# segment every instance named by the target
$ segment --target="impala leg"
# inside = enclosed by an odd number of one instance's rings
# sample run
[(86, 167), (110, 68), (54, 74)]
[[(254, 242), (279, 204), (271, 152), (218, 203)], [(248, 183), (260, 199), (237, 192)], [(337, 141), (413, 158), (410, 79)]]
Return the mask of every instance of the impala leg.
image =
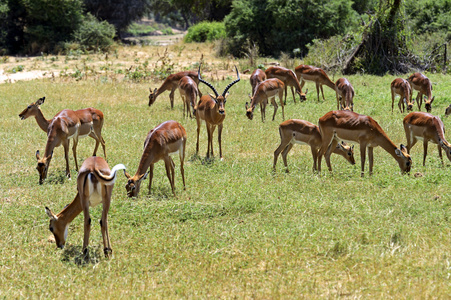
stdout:
[[(405, 112), (404, 111), (404, 105), (403, 100), (401, 97), (398, 103), (398, 106), (401, 113)], [(401, 107), (402, 104), (402, 109)]]
[(180, 167), (182, 178), (184, 190), (186, 190), (185, 182), (184, 169), (184, 161), (185, 155), (186, 143), (186, 139), (184, 139), (182, 148), (179, 152), (180, 163)]
[(282, 153), (282, 157), (283, 159), (284, 165), (286, 168), (286, 173), (289, 173), (287, 162), (287, 156), (289, 152), (292, 148), (294, 144), (290, 143), (284, 148), (284, 149)]
[(260, 102), (261, 115), (262, 121), (263, 123), (265, 120), (265, 115), (266, 105), (267, 99), (266, 99)]
[(292, 85), (291, 87), (292, 94), (293, 98), (295, 104), (296, 103), (294, 90)]
[(95, 139), (96, 142), (93, 154), (93, 156), (96, 156), (96, 153), (100, 144), (99, 138), (97, 136), (94, 132), (92, 132), (88, 135), (91, 137), (94, 139)]
[(197, 130), (197, 134), (196, 151), (196, 155), (198, 155), (199, 147), (199, 138), (201, 123), (200, 117), (197, 115), (197, 111), (196, 113)]
[(285, 82), (285, 88), (284, 86), (285, 93), (284, 103), (283, 101), (284, 105), (286, 105), (287, 93), (287, 86)]
[(149, 169), (149, 181), (148, 188), (149, 194), (151, 193), (151, 189), (153, 177), (154, 171), (154, 164), (150, 164)]
[(319, 98), (320, 84), (318, 83), (316, 83), (317, 96), (317, 100), (319, 103)]
[[(276, 150), (274, 152), (274, 157), (273, 170), (276, 171), (276, 166), (278, 158), (283, 149), (284, 151), (284, 153), (289, 151), (290, 150), (286, 151), (287, 145), (288, 147), (288, 142), (287, 142), (283, 139), (282, 139), (280, 144)], [(286, 164), (285, 165), (286, 167)]]
[(442, 149), (440, 145), (437, 145), (438, 149), (439, 156), (441, 160), (443, 167), (444, 165), (444, 163), (442, 155)]
[(336, 94), (337, 106), (337, 110), (339, 110), (340, 98), (338, 93), (336, 90)]
[(334, 137), (333, 133), (331, 132), (325, 131), (323, 132), (322, 133), (322, 144), (319, 152), (318, 159), (318, 172), (321, 172), (321, 168), (322, 158), (325, 154), (328, 149), (328, 148)]
[(362, 142), (360, 145), (361, 159), (361, 177), (364, 177), (364, 169), (366, 157), (366, 144), (365, 146)]
[(108, 226), (108, 215), (112, 193), (113, 186), (104, 186), (102, 187), (103, 197), (103, 206), (102, 215), (100, 223), (103, 240), (104, 248), (104, 253), (107, 258), (108, 258), (112, 255), (112, 250), (109, 237)]
[(175, 108), (174, 107), (174, 92), (176, 88), (172, 88), (172, 89), (169, 96), (170, 96), (171, 109)]
[(368, 151), (369, 167), (369, 174), (372, 175), (373, 173), (373, 147), (368, 147)]
[(175, 196), (175, 190), (174, 183), (172, 179), (172, 166), (173, 162), (170, 162), (173, 160), (168, 156), (164, 159), (166, 171), (166, 174), (170, 183), (171, 188), (174, 196)]
[(320, 87), (323, 100), (324, 102), (325, 100), (323, 89), (323, 85), (321, 84), (319, 84)]
[(78, 143), (78, 138), (74, 138), (73, 140), (74, 142), (72, 148), (73, 155), (75, 163), (75, 166), (77, 171), (79, 170), (78, 167), (78, 163), (76, 154), (76, 150)]
[(275, 118), (275, 117), (278, 107), (278, 106), (275, 100), (275, 97), (271, 98), (271, 103), (272, 103), (274, 107), (274, 111), (272, 119), (273, 122)]
[(169, 156), (171, 164), (171, 169), (170, 167), (171, 172), (171, 176), (172, 182), (174, 186), (174, 190), (175, 188), (175, 164), (172, 158), (172, 157)]
[(392, 102), (392, 112), (393, 114), (394, 108), (395, 95), (393, 91), (394, 90), (391, 90)]
[(222, 151), (222, 143), (221, 138), (222, 140), (222, 134), (223, 124), (222, 122), (219, 126), (218, 124), (218, 140), (220, 156), (221, 160), (223, 158)]
[(338, 143), (338, 140), (334, 138), (331, 142), (327, 149), (326, 154), (325, 152), (325, 157), (326, 163), (330, 172), (332, 172), (331, 164), (330, 159), (331, 155), (333, 151), (336, 147)]
[[(66, 177), (70, 179), (69, 157), (68, 159), (69, 145), (69, 140), (67, 140), (63, 142), (63, 146), (65, 155), (66, 165)], [(75, 157), (75, 151), (74, 153), (74, 159)]]
[[(283, 93), (283, 91), (279, 91), (279, 98), (282, 109), (282, 112), (283, 120), (285, 120), (284, 113), (284, 105), (282, 101)], [(273, 119), (274, 121), (274, 118)]]
[(428, 144), (428, 140), (425, 139), (423, 142), (424, 153), (423, 158), (423, 166), (425, 166), (425, 164), (427, 153)]
[(311, 150), (313, 161), (313, 171), (317, 171), (317, 165), (319, 153), (319, 149), (315, 147), (311, 146)]
[(89, 198), (85, 191), (85, 188), (88, 188), (83, 186), (83, 182), (80, 190), (80, 188), (79, 187), (79, 192), (81, 204), (83, 210), (84, 220), (84, 233), (83, 246), (82, 251), (85, 258), (86, 259), (87, 259), (89, 255), (88, 250), (90, 231), (91, 225), (91, 220), (89, 210)]

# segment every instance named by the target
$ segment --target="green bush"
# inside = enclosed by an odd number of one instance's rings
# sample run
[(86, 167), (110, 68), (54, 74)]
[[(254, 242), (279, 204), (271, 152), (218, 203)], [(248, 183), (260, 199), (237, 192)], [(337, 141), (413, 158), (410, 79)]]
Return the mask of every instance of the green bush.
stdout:
[(73, 40), (80, 45), (83, 50), (98, 50), (105, 51), (109, 49), (114, 42), (115, 32), (115, 27), (106, 21), (99, 22), (95, 17), (88, 13), (84, 18), (79, 28), (74, 32), (73, 36)]
[(225, 38), (226, 34), (225, 31), (225, 27), (224, 23), (220, 22), (206, 22), (206, 21), (197, 24), (189, 28), (187, 33), (185, 37), (185, 42), (200, 42), (213, 41)]

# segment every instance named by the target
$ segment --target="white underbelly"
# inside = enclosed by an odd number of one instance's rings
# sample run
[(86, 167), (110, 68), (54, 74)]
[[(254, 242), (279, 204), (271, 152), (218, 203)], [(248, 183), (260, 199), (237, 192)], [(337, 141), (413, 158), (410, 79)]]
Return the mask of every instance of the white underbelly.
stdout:
[(99, 192), (95, 191), (90, 196), (89, 202), (91, 207), (95, 207), (96, 206), (102, 202), (102, 198)]

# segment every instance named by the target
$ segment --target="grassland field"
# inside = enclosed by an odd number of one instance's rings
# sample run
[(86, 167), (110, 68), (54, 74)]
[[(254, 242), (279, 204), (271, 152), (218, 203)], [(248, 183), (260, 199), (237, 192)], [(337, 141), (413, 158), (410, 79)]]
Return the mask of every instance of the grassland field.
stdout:
[[(430, 145), (426, 165), (422, 166), (423, 147), (418, 143), (412, 150), (413, 165), (411, 175), (401, 175), (397, 162), (380, 147), (374, 150), (374, 174), (360, 177), (360, 147), (355, 147), (356, 166), (337, 156), (332, 157), (333, 172), (313, 173), (310, 147), (296, 145), (287, 157), (290, 173), (286, 173), (280, 157), (276, 173), (272, 172), (273, 153), (279, 144), (278, 124), (282, 122), (281, 108), (272, 122), (272, 106), (267, 106), (267, 121), (262, 124), (258, 107), (252, 121), (245, 117), (245, 103), (250, 92), (249, 76), (243, 73), (241, 81), (229, 90), (223, 134), (223, 161), (218, 158), (217, 131), (214, 136), (215, 157), (211, 160), (205, 159), (207, 136), (204, 123), (200, 135), (200, 152), (196, 155), (196, 120), (183, 118), (181, 96), (176, 92), (174, 109), (170, 109), (169, 92), (160, 95), (153, 106), (148, 106), (149, 89), (161, 85), (162, 79), (129, 80), (116, 70), (146, 65), (148, 69), (160, 68), (162, 48), (150, 46), (139, 48), (118, 48), (115, 58), (95, 54), (68, 59), (64, 57), (10, 58), (1, 65), (7, 71), (20, 64), (26, 70), (52, 70), (63, 75), (43, 79), (1, 83), (0, 183), (0, 299), (25, 298), (63, 299), (70, 298), (230, 299), (357, 298), (448, 298), (451, 293), (451, 230), (450, 163), (445, 156), (445, 167), (441, 163), (435, 145)], [(99, 223), (101, 206), (90, 209), (93, 222), (90, 241), (90, 261), (81, 261), (83, 219), (81, 214), (70, 224), (67, 245), (63, 250), (57, 249), (48, 227), (45, 205), (57, 213), (76, 196), (76, 173), (74, 161), (70, 155), (72, 180), (66, 179), (63, 147), (55, 149), (46, 182), (39, 186), (35, 152), (45, 148), (46, 136), (33, 119), (20, 120), (18, 114), (28, 105), (43, 96), (47, 97), (41, 109), (48, 120), (60, 110), (94, 107), (104, 112), (105, 122), (103, 130), (109, 166), (124, 163), (129, 173), (134, 174), (142, 154), (143, 142), (149, 130), (165, 120), (178, 120), (186, 129), (188, 135), (185, 166), (187, 188), (183, 191), (178, 157), (174, 158), (176, 166), (176, 198), (172, 194), (162, 161), (157, 163), (151, 193), (147, 189), (148, 180), (144, 181), (138, 198), (127, 198), (125, 188), (126, 178), (120, 173), (115, 185), (109, 216), (109, 229), (113, 252), (111, 260), (104, 258)], [(405, 113), (391, 112), (390, 82), (397, 76), (388, 75), (381, 77), (359, 74), (347, 77), (355, 88), (354, 111), (374, 117), (396, 145), (406, 142), (402, 122)], [(177, 44), (167, 48), (174, 71), (194, 68), (203, 54), (204, 77), (221, 92), (234, 78), (233, 64), (241, 70), (252, 67), (247, 61), (215, 57), (211, 44), (190, 45)], [(295, 104), (289, 92), (284, 119), (297, 118), (317, 123), (318, 118), (336, 107), (335, 92), (324, 86), (326, 100), (317, 102), (314, 84), (307, 82), (307, 101)], [(433, 83), (433, 114), (443, 117), (445, 108), (451, 103), (451, 81), (449, 75), (426, 73)], [(92, 154), (95, 140), (87, 138), (78, 141), (78, 165)], [(83, 65), (86, 76), (67, 76)], [(451, 128), (451, 118), (443, 118), (445, 128)], [(202, 93), (210, 92), (204, 84), (200, 86)], [(329, 74), (333, 81), (341, 74)], [(272, 61), (261, 57), (259, 63)]]

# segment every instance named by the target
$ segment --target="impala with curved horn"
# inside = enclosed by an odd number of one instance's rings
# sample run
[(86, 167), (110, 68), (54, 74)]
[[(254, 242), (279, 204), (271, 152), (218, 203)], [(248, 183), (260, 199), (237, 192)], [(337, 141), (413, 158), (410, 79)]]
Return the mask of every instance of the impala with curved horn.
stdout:
[(207, 128), (208, 142), (206, 157), (209, 158), (211, 153), (213, 157), (213, 133), (217, 125), (218, 127), (218, 138), (220, 157), (222, 159), (221, 135), (223, 127), (223, 122), (226, 116), (225, 109), (225, 105), (228, 95), (228, 90), (235, 84), (240, 81), (239, 73), (236, 66), (237, 79), (228, 85), (220, 96), (213, 85), (207, 82), (201, 78), (200, 71), (201, 66), (199, 66), (198, 75), (199, 81), (205, 84), (213, 91), (215, 95), (203, 95), (198, 102), (196, 113), (197, 128), (197, 132), (196, 155), (199, 150), (199, 137), (201, 121), (204, 120)]
[(107, 217), (111, 201), (112, 192), (116, 178), (117, 171), (126, 167), (122, 164), (115, 165), (111, 171), (108, 165), (104, 158), (92, 156), (86, 159), (81, 166), (77, 179), (77, 193), (73, 202), (64, 208), (61, 212), (56, 215), (46, 206), (45, 210), (50, 219), (49, 229), (53, 234), (58, 248), (63, 248), (66, 242), (69, 225), (82, 211), (84, 214), (84, 231), (83, 254), (87, 257), (91, 222), (89, 211), (89, 206), (94, 207), (101, 203), (103, 206), (102, 214), (100, 223), (104, 246), (104, 253), (106, 257), (110, 256), (112, 252), (109, 238)]

